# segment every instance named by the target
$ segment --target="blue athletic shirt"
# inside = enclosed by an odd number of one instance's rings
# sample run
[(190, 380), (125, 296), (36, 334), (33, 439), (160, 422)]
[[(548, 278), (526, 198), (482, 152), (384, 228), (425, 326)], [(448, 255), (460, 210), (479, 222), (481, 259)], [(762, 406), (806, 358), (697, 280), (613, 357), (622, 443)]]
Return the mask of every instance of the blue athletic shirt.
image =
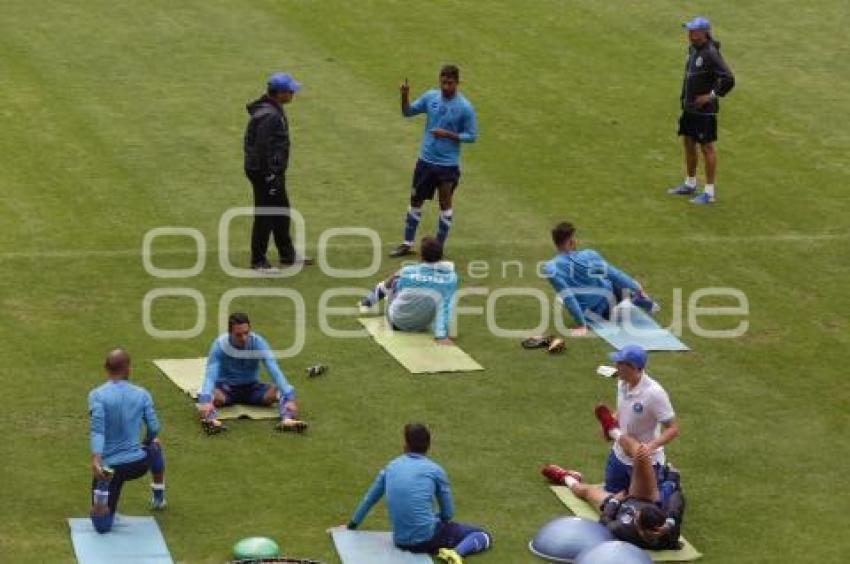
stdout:
[(596, 311), (607, 301), (606, 296), (573, 291), (579, 289), (590, 290), (597, 289), (613, 293), (613, 287), (627, 288), (635, 292), (639, 290), (638, 284), (630, 277), (610, 264), (597, 252), (591, 249), (584, 249), (561, 254), (544, 264), (543, 272), (562, 300), (565, 307), (578, 325), (586, 325), (585, 311)]
[[(461, 143), (474, 143), (477, 137), (477, 122), (475, 112), (471, 103), (458, 91), (451, 99), (445, 99), (439, 89), (433, 89), (426, 92), (409, 105), (409, 110), (403, 113), (406, 118), (425, 112), (427, 116), (420, 152), (420, 159), (429, 163), (442, 166), (459, 166)], [(430, 131), (437, 128), (444, 129), (458, 134), (460, 143), (450, 139), (434, 137)]]
[(391, 295), (387, 314), (391, 323), (402, 331), (424, 331), (432, 327), (435, 339), (443, 339), (447, 337), (452, 313), (454, 295), (458, 285), (458, 277), (454, 270), (453, 264), (449, 262), (439, 262), (437, 263), (423, 263), (406, 266), (399, 271), (394, 291)]
[[(442, 467), (423, 455), (408, 453), (393, 459), (377, 476), (353, 515), (351, 523), (357, 527), (364, 519), (372, 507), (385, 495), (395, 544), (401, 546), (410, 546), (430, 540), (434, 535), (437, 524), (441, 521), (448, 522), (454, 517), (454, 510), (451, 490), (447, 476)], [(435, 513), (434, 508), (435, 497), (439, 506), (439, 513)]]
[(237, 386), (259, 382), (260, 362), (262, 361), (274, 384), (285, 398), (294, 400), (294, 390), (279, 367), (276, 359), (270, 347), (263, 337), (255, 333), (250, 332), (245, 348), (239, 349), (230, 343), (230, 347), (246, 354), (250, 354), (250, 358), (239, 358), (228, 355), (225, 347), (230, 337), (229, 333), (222, 334), (213, 341), (207, 360), (205, 379), (198, 397), (199, 404), (211, 401), (212, 395), (216, 386), (225, 385)]
[(100, 454), (103, 464), (110, 466), (124, 464), (137, 461), (145, 457), (146, 453), (139, 439), (143, 421), (146, 428), (146, 443), (158, 436), (160, 428), (151, 397), (148, 391), (125, 380), (117, 380), (107, 382), (91, 391), (88, 397), (88, 403), (90, 415), (90, 442), (92, 454)]

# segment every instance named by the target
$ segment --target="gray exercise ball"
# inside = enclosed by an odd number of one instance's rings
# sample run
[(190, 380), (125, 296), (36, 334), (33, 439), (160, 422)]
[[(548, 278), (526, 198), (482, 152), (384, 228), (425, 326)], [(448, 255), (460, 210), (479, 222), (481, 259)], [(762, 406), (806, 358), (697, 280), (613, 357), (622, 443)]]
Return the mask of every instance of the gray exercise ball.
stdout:
[(606, 527), (594, 521), (577, 517), (560, 517), (549, 522), (541, 528), (529, 544), (530, 551), (543, 559), (553, 562), (573, 562), (581, 552), (599, 544), (613, 539), (612, 535)]
[(608, 541), (589, 548), (581, 552), (575, 561), (575, 564), (652, 564), (652, 559), (648, 554), (633, 544), (621, 541)]

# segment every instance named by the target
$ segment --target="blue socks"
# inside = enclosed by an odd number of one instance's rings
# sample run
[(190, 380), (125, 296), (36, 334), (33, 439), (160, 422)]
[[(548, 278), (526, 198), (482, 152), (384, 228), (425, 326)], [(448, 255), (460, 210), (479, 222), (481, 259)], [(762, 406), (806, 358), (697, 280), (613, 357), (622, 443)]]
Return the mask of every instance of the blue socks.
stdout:
[(112, 513), (106, 515), (100, 516), (91, 515), (91, 520), (94, 528), (98, 533), (103, 534), (109, 532), (111, 529), (113, 524), (114, 516)]
[(480, 531), (467, 535), (454, 549), (456, 553), (462, 557), (483, 551), (490, 547), (490, 538), (488, 534)]
[(453, 211), (451, 208), (447, 210), (441, 210), (439, 217), (437, 229), (437, 238), (440, 243), (444, 244), (447, 238), (453, 222)]
[(385, 282), (382, 281), (376, 285), (372, 292), (371, 292), (361, 299), (361, 305), (368, 307), (372, 307), (386, 297), (387, 293)]
[(404, 235), (404, 240), (406, 244), (412, 245), (415, 240), (415, 234), (421, 219), (421, 208), (415, 208), (410, 205), (406, 217)]

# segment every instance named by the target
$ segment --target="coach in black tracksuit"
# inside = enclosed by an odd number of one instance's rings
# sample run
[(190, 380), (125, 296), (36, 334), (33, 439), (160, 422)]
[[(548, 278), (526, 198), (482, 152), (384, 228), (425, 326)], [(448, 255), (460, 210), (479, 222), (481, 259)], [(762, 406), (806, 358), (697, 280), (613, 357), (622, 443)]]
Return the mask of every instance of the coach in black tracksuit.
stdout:
[(277, 213), (271, 216), (258, 213), (264, 208), (290, 208), (286, 190), (285, 175), (289, 160), (290, 144), (288, 124), (283, 105), (291, 102), (301, 85), (288, 74), (276, 73), (270, 77), (266, 95), (246, 105), (250, 118), (244, 134), (244, 170), (253, 185), (255, 213), (251, 243), (251, 267), (258, 270), (273, 268), (266, 258), (269, 239), (272, 233), (278, 250), (281, 265), (288, 266), (299, 262), (310, 264), (309, 259), (297, 258), (290, 235), (290, 216)]
[(668, 191), (672, 194), (689, 195), (696, 193), (696, 171), (698, 162), (697, 145), (701, 148), (704, 159), (706, 178), (705, 190), (690, 201), (696, 204), (710, 204), (715, 200), (714, 185), (716, 170), (716, 153), (714, 144), (717, 138), (717, 114), (719, 110), (719, 98), (725, 96), (734, 86), (734, 76), (720, 54), (720, 43), (712, 37), (709, 20), (702, 17), (696, 17), (685, 24), (689, 37), (690, 43), (680, 99), (682, 112), (679, 122), (678, 134), (683, 137), (687, 172), (686, 180), (680, 185)]

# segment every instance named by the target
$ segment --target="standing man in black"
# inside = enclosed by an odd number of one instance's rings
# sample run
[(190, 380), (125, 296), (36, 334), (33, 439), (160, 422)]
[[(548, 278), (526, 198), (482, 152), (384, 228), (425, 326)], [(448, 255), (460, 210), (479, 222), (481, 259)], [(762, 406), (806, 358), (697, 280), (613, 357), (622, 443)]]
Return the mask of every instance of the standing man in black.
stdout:
[(703, 17), (696, 17), (683, 25), (688, 33), (690, 42), (681, 95), (682, 114), (680, 118), (678, 134), (683, 137), (687, 174), (683, 183), (667, 192), (677, 195), (693, 195), (697, 188), (696, 172), (698, 163), (697, 144), (702, 149), (706, 178), (705, 191), (689, 200), (695, 204), (709, 204), (715, 201), (716, 150), (715, 143), (717, 136), (717, 114), (719, 110), (719, 98), (725, 96), (734, 86), (734, 76), (720, 54), (720, 43), (713, 38), (709, 20)]
[(289, 163), (290, 141), (287, 117), (282, 106), (291, 102), (302, 85), (287, 74), (275, 72), (268, 80), (266, 94), (246, 106), (250, 118), (244, 134), (245, 172), (253, 186), (255, 212), (251, 243), (251, 267), (256, 270), (268, 270), (274, 268), (266, 258), (269, 239), (272, 233), (278, 250), (281, 266), (290, 266), (297, 263), (312, 264), (310, 259), (296, 256), (290, 235), (290, 216), (285, 214), (261, 215), (262, 208), (290, 208), (284, 177)]

